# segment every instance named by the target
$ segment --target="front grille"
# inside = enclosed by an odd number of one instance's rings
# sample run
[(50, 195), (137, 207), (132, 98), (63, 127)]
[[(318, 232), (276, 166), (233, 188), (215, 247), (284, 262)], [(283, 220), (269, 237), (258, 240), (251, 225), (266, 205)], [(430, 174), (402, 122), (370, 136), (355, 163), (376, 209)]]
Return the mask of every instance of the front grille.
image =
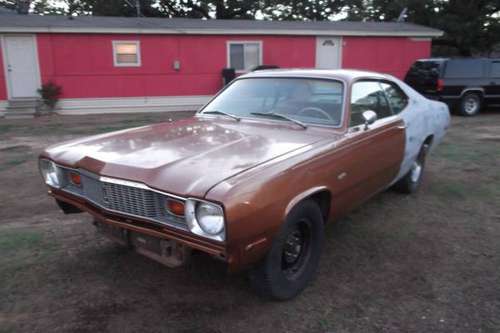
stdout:
[(170, 225), (186, 229), (186, 224), (184, 218), (171, 214), (165, 209), (168, 196), (152, 190), (141, 184), (137, 184), (126, 181), (122, 181), (96, 175), (79, 169), (82, 186), (78, 187), (69, 182), (69, 174), (72, 170), (63, 168), (63, 177), (66, 181), (63, 182), (62, 190), (75, 194), (87, 200), (92, 203), (110, 211), (116, 212), (137, 217), (141, 217), (161, 223)]
[(110, 209), (129, 214), (151, 218), (157, 218), (159, 209), (156, 196), (154, 192), (140, 188), (131, 187), (118, 184), (102, 182), (103, 201), (105, 206)]

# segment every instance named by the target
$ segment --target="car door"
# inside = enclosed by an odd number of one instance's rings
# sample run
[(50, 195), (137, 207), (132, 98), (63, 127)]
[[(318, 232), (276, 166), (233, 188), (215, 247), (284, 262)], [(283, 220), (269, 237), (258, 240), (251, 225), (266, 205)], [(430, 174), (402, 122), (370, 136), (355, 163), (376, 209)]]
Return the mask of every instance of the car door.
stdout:
[[(344, 189), (341, 199), (340, 207), (341, 213), (349, 210), (378, 192), (384, 189), (391, 183), (398, 173), (404, 153), (405, 139), (405, 133), (404, 124), (398, 115), (393, 114), (379, 80), (362, 80), (354, 83), (351, 88), (351, 96), (349, 112), (350, 121), (347, 136), (343, 143), (342, 149), (345, 155), (343, 159), (345, 174), (343, 183)], [(371, 110), (377, 114), (377, 120), (369, 126), (365, 126), (362, 113)]]
[(383, 90), (387, 97), (393, 113), (399, 115), (404, 123), (405, 131), (405, 145), (404, 154), (398, 174), (394, 180), (399, 179), (409, 171), (419, 152), (421, 147), (423, 138), (425, 138), (426, 128), (426, 124), (422, 122), (422, 115), (419, 109), (426, 107), (417, 101), (412, 101), (413, 105), (410, 105), (410, 99), (406, 94), (396, 83), (389, 81), (382, 81), (381, 84)]

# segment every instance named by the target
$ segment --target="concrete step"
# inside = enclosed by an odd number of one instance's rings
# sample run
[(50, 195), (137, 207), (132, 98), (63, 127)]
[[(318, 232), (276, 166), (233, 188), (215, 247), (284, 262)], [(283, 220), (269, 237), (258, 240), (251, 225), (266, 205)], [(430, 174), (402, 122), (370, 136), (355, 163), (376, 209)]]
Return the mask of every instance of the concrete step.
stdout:
[(4, 117), (9, 119), (24, 118), (33, 118), (36, 114), (41, 104), (39, 99), (35, 97), (28, 98), (23, 98), (8, 100), (8, 103)]
[(7, 119), (31, 118), (33, 118), (38, 110), (35, 108), (7, 108), (4, 117)]
[(40, 103), (39, 99), (35, 98), (27, 98), (25, 99), (20, 99), (10, 100), (9, 99), (7, 108), (11, 108), (15, 109), (20, 108), (35, 108), (39, 107)]

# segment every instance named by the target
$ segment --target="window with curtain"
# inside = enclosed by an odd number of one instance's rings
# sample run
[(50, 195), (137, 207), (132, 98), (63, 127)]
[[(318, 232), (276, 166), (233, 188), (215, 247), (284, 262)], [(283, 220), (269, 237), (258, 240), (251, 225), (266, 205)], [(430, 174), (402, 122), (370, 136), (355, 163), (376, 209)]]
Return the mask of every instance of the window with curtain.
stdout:
[(140, 53), (140, 45), (138, 41), (113, 41), (114, 61), (114, 66), (122, 66), (124, 67), (129, 66), (141, 66)]

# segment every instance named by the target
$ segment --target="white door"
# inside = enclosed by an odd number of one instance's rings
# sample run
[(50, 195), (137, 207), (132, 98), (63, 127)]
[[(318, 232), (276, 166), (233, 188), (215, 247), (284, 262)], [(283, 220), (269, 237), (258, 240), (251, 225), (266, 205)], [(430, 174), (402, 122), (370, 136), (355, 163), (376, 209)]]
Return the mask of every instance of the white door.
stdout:
[(316, 37), (316, 68), (323, 69), (339, 69), (341, 66), (341, 50), (342, 50), (340, 37)]
[(40, 78), (37, 57), (36, 39), (32, 36), (5, 36), (3, 39), (5, 65), (7, 72), (7, 82), (9, 94), (9, 98), (33, 97), (37, 96), (37, 90), (40, 85)]

